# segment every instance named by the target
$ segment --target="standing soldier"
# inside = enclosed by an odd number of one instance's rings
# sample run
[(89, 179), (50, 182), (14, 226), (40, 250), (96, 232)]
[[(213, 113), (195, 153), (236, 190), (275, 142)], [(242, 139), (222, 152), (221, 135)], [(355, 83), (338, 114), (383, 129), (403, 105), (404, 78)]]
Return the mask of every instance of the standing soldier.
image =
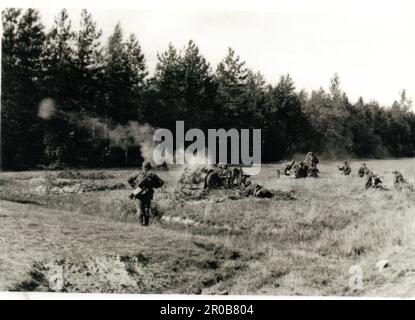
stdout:
[(141, 225), (146, 226), (148, 225), (151, 212), (151, 204), (153, 197), (154, 193), (154, 189), (161, 187), (165, 182), (159, 177), (155, 173), (151, 172), (152, 166), (150, 162), (146, 160), (142, 165), (142, 170), (132, 175), (128, 179), (128, 184), (135, 190), (130, 194), (130, 198), (135, 200), (137, 210), (137, 214), (139, 217)]
[(344, 175), (349, 175), (351, 173), (351, 169), (350, 164), (346, 161), (344, 161), (344, 165), (340, 167), (339, 165), (338, 168), (342, 173)]

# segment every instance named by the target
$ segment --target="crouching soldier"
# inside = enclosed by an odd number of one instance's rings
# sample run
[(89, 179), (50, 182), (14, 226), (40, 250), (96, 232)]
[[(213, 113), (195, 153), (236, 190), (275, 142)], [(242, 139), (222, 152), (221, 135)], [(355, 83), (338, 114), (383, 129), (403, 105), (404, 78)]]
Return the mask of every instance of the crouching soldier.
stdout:
[(317, 165), (319, 162), (318, 158), (312, 153), (314, 152), (310, 152), (306, 155), (305, 160), (304, 160), (308, 167), (312, 169), (317, 169)]
[(358, 176), (361, 178), (366, 175), (370, 173), (370, 171), (367, 167), (365, 163), (362, 163), (362, 164), (358, 171)]
[(379, 189), (385, 189), (383, 186), (383, 182), (380, 176), (377, 175), (370, 171), (367, 174), (367, 178), (366, 183), (365, 185), (366, 189), (372, 188)]
[(414, 191), (414, 187), (408, 180), (404, 178), (401, 172), (397, 170), (392, 171), (392, 172), (394, 175), (394, 186), (397, 191), (402, 191), (406, 189), (410, 191)]
[(140, 222), (144, 227), (148, 225), (151, 213), (151, 204), (154, 194), (154, 190), (162, 186), (164, 182), (160, 177), (151, 171), (152, 167), (151, 163), (148, 161), (144, 161), (142, 165), (142, 170), (130, 176), (127, 181), (128, 183), (135, 190), (130, 194), (130, 198), (136, 202), (137, 214), (139, 216)]
[(343, 166), (338, 166), (338, 168), (344, 176), (345, 175), (350, 175), (351, 171), (351, 169), (350, 164), (346, 161), (345, 161)]
[(302, 161), (294, 167), (294, 177), (297, 178), (306, 178), (308, 174), (309, 168), (305, 162), (303, 161)]
[(284, 173), (286, 176), (290, 176), (291, 175), (291, 171), (293, 168), (295, 164), (295, 160), (291, 160), (291, 161), (285, 164), (283, 168)]

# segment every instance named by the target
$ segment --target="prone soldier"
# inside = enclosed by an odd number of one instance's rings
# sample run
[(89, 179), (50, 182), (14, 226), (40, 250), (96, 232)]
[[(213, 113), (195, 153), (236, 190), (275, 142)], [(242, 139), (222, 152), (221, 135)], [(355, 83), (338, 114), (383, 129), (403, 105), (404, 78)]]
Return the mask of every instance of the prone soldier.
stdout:
[(246, 196), (252, 196), (260, 198), (271, 198), (275, 195), (271, 191), (265, 188), (261, 185), (255, 183), (250, 185), (244, 190), (243, 194)]

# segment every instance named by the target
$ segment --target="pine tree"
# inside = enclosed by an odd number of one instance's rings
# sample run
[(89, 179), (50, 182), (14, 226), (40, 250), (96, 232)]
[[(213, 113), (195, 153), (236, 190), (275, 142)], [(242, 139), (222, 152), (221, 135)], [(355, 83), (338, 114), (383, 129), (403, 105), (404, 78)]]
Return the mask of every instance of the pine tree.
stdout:
[(178, 69), (183, 71), (182, 79), (183, 92), (186, 109), (186, 117), (184, 118), (187, 126), (203, 129), (216, 117), (212, 114), (213, 110), (212, 102), (214, 101), (215, 87), (213, 81), (213, 77), (210, 66), (206, 61), (204, 57), (200, 55), (199, 48), (191, 39), (184, 51), (183, 58), (180, 62), (183, 65)]
[[(56, 108), (63, 114), (67, 113), (79, 114), (80, 108), (76, 93), (78, 89), (76, 72), (75, 55), (76, 34), (72, 29), (72, 25), (66, 9), (62, 9), (55, 18), (54, 23), (47, 34), (43, 63), (44, 77), (43, 86), (44, 97), (52, 98), (56, 104)], [(79, 165), (79, 148), (77, 148), (79, 141), (79, 129), (77, 123), (71, 120), (67, 117), (58, 117), (44, 122), (44, 133), (43, 138), (45, 149), (45, 162), (55, 165)]]
[(71, 23), (66, 9), (63, 9), (57, 16), (51, 29), (47, 34), (47, 38), (44, 62), (45, 78), (45, 88), (46, 94), (54, 98), (58, 103), (60, 108), (66, 111), (71, 111), (77, 108), (75, 101), (71, 101), (71, 97), (76, 90), (76, 80), (74, 76), (75, 56), (75, 34), (72, 30)]
[(248, 75), (248, 70), (245, 66), (245, 62), (241, 61), (240, 57), (236, 55), (233, 49), (229, 48), (227, 56), (219, 64), (216, 71), (216, 80), (218, 84), (217, 102), (224, 117), (223, 126), (227, 128), (234, 127), (241, 128), (244, 116), (246, 115), (244, 110), (246, 106), (244, 105), (242, 97), (246, 90), (246, 82)]
[(119, 23), (115, 27), (113, 32), (108, 41), (107, 49), (105, 57), (105, 76), (107, 100), (108, 117), (117, 123), (124, 123), (132, 119), (136, 119), (136, 114), (132, 114), (132, 111), (127, 104), (126, 90), (129, 90), (129, 84), (130, 82), (125, 47), (123, 40), (123, 32)]
[(264, 130), (265, 151), (269, 158), (273, 160), (278, 160), (295, 153), (305, 147), (305, 134), (307, 130), (307, 121), (302, 109), (300, 97), (295, 91), (295, 86), (293, 81), (289, 74), (281, 77), (276, 87), (268, 86), (266, 108), (267, 112), (266, 123)]
[(182, 92), (184, 91), (183, 82), (183, 66), (181, 54), (174, 48), (172, 44), (169, 44), (168, 49), (160, 54), (157, 55), (158, 59), (154, 76), (149, 81), (149, 90), (146, 95), (146, 113), (150, 123), (172, 130), (174, 130), (176, 120), (184, 120), (185, 112), (185, 100)]
[(101, 86), (102, 87), (103, 81), (103, 59), (100, 39), (103, 31), (97, 29), (96, 23), (93, 20), (91, 15), (87, 10), (83, 9), (81, 13), (80, 29), (76, 37), (76, 45), (74, 61), (75, 63), (75, 70), (77, 89), (78, 99), (81, 110), (82, 110), (90, 115), (99, 115), (101, 111), (100, 108), (103, 103)]
[(41, 136), (39, 122), (37, 115), (37, 107), (41, 97), (40, 92), (41, 57), (45, 38), (43, 25), (40, 20), (39, 11), (32, 9), (28, 9), (22, 14), (22, 10), (6, 9), (3, 13), (2, 19), (4, 32), (2, 42), (2, 110), (2, 166), (6, 168), (23, 168), (35, 165), (39, 160), (41, 147), (40, 146)]
[(129, 95), (129, 103), (134, 111), (136, 118), (130, 120), (143, 121), (144, 119), (144, 107), (143, 98), (145, 87), (145, 79), (148, 74), (145, 62), (145, 58), (139, 43), (135, 35), (131, 34), (130, 35), (125, 45), (125, 57), (127, 64), (127, 71), (129, 74), (130, 86)]

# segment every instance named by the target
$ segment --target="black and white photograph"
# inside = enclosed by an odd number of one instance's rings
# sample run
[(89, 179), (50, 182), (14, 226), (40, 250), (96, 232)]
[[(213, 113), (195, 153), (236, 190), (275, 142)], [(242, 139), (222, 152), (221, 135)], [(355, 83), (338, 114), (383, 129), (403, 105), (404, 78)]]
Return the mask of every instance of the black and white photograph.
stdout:
[[(415, 298), (415, 6), (409, 1), (240, 1), (201, 3), (186, 1), (140, 1), (136, 3), (119, 1), (38, 1), (2, 2), (1, 51), (0, 295), (34, 294), (38, 297), (105, 294), (112, 295), (236, 298), (262, 297), (275, 299), (300, 297), (348, 299)], [(249, 305), (232, 305), (231, 314), (253, 314)], [(170, 306), (159, 311), (163, 314), (179, 312)], [(222, 309), (212, 308), (213, 316)]]

